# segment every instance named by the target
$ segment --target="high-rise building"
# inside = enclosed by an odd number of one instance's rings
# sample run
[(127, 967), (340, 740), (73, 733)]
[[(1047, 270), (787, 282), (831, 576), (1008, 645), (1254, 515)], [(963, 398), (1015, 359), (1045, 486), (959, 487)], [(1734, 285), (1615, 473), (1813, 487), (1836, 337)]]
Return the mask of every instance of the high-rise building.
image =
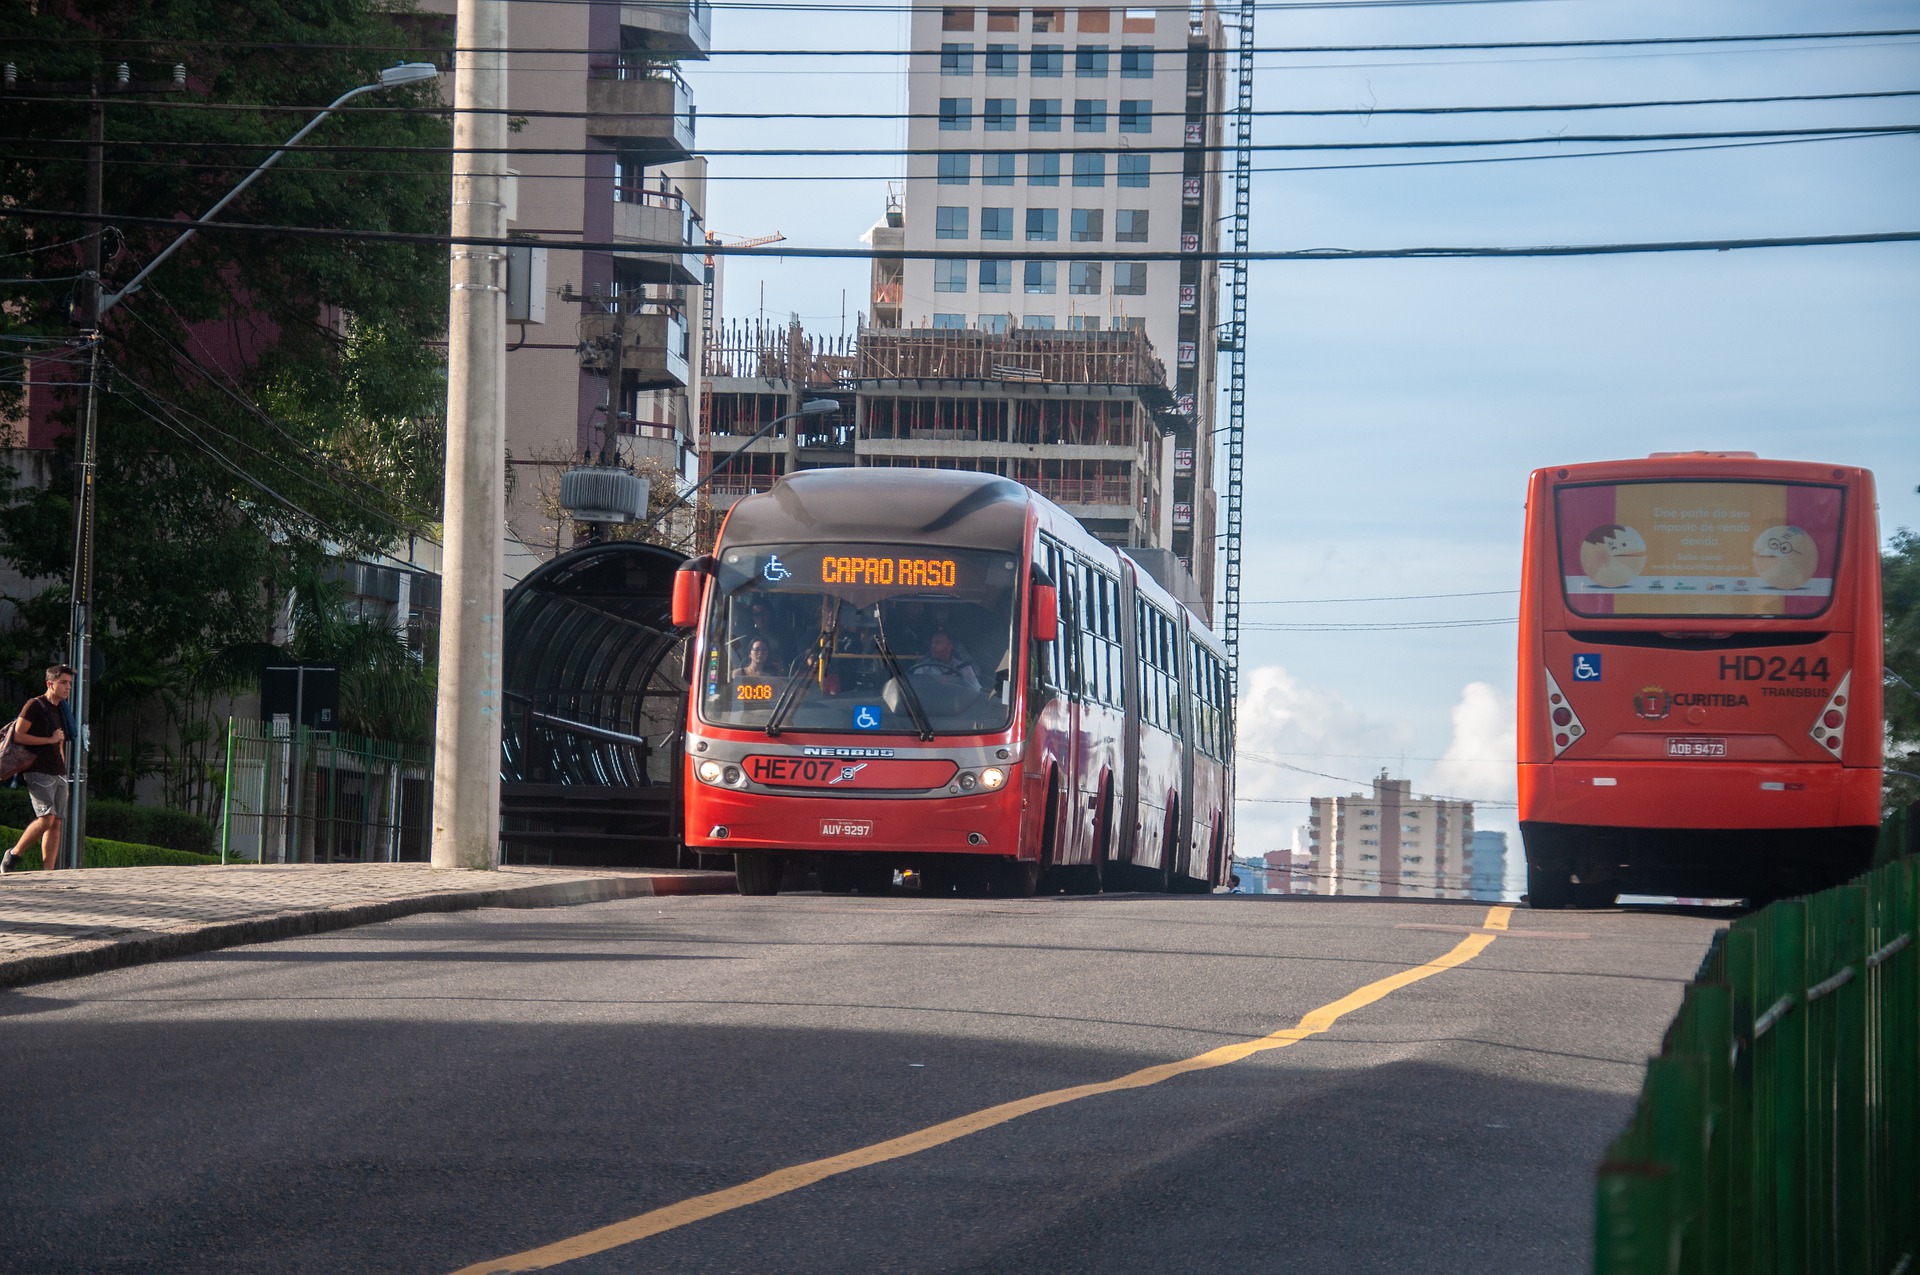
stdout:
[(1506, 832), (1482, 830), (1473, 833), (1469, 851), (1469, 889), (1476, 899), (1497, 899), (1504, 893), (1505, 883), (1507, 844)]
[(1389, 778), (1384, 771), (1373, 781), (1373, 792), (1313, 799), (1303, 841), (1313, 854), (1313, 874), (1326, 893), (1424, 897), (1463, 890), (1467, 881), (1468, 847), (1474, 837), (1472, 802), (1414, 795), (1409, 781)]
[[(875, 275), (875, 314), (890, 313), (906, 328), (1143, 332), (1170, 373), (1166, 386), (1178, 410), (1151, 462), (1161, 468), (1151, 484), (1166, 496), (1151, 543), (1169, 550), (1191, 574), (1206, 605), (1212, 604), (1217, 500), (1212, 486), (1219, 268), (1200, 254), (1218, 249), (1225, 38), (1215, 8), (979, 7), (915, 1), (911, 21), (907, 181), (895, 236), (907, 254), (897, 272)], [(913, 253), (943, 250), (1010, 254), (1003, 258), (933, 260)], [(1127, 261), (1132, 251), (1192, 254), (1189, 259)], [(1067, 259), (1026, 259), (1023, 250)]]
[[(695, 154), (693, 94), (676, 67), (709, 56), (711, 10), (706, 0), (659, 2), (505, 0), (511, 43), (532, 50), (514, 53), (508, 72), (508, 100), (521, 122), (509, 136), (508, 228), (510, 236), (623, 245), (615, 252), (549, 247), (510, 250), (509, 340), (505, 361), (506, 438), (512, 472), (509, 531), (544, 557), (572, 546), (571, 523), (558, 509), (559, 476), (587, 453), (601, 453), (609, 428), (619, 457), (690, 477), (695, 473), (703, 309), (705, 165)], [(452, 15), (456, 0), (421, 0), (427, 13)]]

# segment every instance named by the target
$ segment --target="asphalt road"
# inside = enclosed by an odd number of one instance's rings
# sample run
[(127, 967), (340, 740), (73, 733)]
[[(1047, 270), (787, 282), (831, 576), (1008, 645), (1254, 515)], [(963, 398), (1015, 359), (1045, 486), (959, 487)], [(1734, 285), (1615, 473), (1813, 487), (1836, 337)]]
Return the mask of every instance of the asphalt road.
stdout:
[[(449, 1272), (502, 1258), (1036, 1094), (1101, 1082), (1282, 1030), (1355, 991), (1460, 950), (1490, 917), (1487, 904), (1142, 896), (985, 901), (787, 895), (630, 900), (568, 909), (431, 915), (0, 993), (0, 1059), (9, 1081), (0, 1117), (0, 1267), (8, 1271)], [(1387, 991), (1299, 1043), (1131, 1088), (1093, 1092), (913, 1152), (758, 1197), (553, 1268), (570, 1272), (942, 1272), (1575, 1272), (1588, 1264), (1592, 1166), (1627, 1116), (1642, 1070), (1721, 916), (1670, 912), (1526, 912), (1461, 964)]]

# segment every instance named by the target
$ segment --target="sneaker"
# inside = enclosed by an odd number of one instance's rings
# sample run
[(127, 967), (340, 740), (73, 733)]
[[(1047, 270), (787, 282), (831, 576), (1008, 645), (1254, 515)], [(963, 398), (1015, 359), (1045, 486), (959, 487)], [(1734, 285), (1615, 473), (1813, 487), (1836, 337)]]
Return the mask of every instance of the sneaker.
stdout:
[(19, 854), (9, 851), (0, 856), (0, 874), (20, 871)]

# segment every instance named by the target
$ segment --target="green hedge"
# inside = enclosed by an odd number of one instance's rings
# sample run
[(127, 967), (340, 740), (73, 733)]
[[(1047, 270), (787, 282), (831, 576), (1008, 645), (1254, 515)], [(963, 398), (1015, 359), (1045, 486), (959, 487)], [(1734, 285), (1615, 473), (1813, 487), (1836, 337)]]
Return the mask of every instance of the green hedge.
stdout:
[[(217, 857), (198, 854), (152, 845), (89, 837), (86, 844), (85, 863), (86, 868), (117, 867), (217, 865), (220, 861)], [(41, 852), (37, 841), (21, 853), (21, 867), (37, 871), (41, 866)], [(0, 849), (9, 848), (20, 837), (20, 829), (0, 826)]]
[[(218, 855), (215, 828), (208, 820), (186, 812), (111, 800), (90, 800), (87, 809), (87, 829), (90, 834), (119, 841), (192, 853), (198, 855)], [(0, 788), (0, 822), (22, 827), (33, 819), (30, 796), (23, 786)]]

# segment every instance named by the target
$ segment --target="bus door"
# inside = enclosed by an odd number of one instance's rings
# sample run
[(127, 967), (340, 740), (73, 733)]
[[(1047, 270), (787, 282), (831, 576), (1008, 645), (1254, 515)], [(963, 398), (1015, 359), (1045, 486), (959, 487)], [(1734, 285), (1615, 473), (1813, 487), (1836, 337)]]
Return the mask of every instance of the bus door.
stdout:
[(1141, 679), (1139, 673), (1142, 636), (1136, 622), (1139, 611), (1137, 587), (1137, 569), (1131, 559), (1121, 554), (1122, 590), (1121, 606), (1124, 707), (1128, 725), (1124, 733), (1123, 780), (1114, 811), (1114, 825), (1110, 848), (1111, 856), (1120, 862), (1132, 862), (1136, 850), (1136, 821), (1140, 795), (1141, 723), (1143, 719)]
[[(1075, 566), (1071, 552), (1044, 533), (1036, 542), (1035, 565), (1056, 586), (1059, 632), (1052, 643), (1034, 643), (1029, 692), (1026, 750), (1022, 771), (1025, 777), (1026, 809), (1043, 824), (1049, 801), (1058, 800), (1054, 847), (1041, 846), (1042, 858), (1051, 853), (1056, 864), (1063, 860), (1079, 817), (1076, 779), (1080, 763), (1078, 707), (1079, 666), (1077, 620), (1079, 605)], [(1051, 791), (1048, 786), (1050, 771), (1054, 779)]]

